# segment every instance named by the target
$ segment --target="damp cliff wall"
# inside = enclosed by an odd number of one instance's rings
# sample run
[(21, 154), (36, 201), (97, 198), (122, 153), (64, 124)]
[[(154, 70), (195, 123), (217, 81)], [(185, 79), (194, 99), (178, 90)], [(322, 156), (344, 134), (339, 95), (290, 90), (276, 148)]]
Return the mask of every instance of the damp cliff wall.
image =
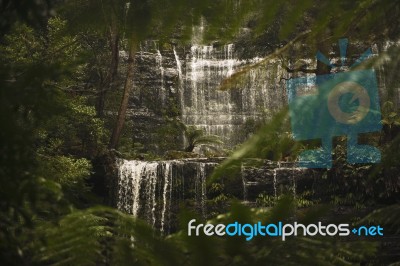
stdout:
[(235, 176), (226, 177), (222, 176), (212, 184), (208, 182), (214, 169), (222, 162), (223, 158), (210, 159), (205, 158), (201, 159), (191, 159), (160, 161), (149, 161), (127, 160), (117, 159), (117, 171), (115, 180), (114, 203), (118, 209), (134, 216), (145, 220), (155, 228), (166, 234), (176, 231), (178, 224), (178, 214), (183, 207), (196, 213), (198, 217), (205, 220), (213, 217), (217, 214), (222, 213), (229, 204), (229, 200), (222, 205), (217, 198), (228, 195), (231, 199), (235, 198), (249, 205), (255, 205), (260, 195), (267, 195), (273, 199), (285, 194), (291, 194), (296, 197), (306, 191), (318, 190), (318, 186), (326, 170), (299, 168), (293, 163), (264, 161), (258, 163), (256, 168), (253, 163), (243, 163), (240, 172)]
[[(128, 116), (134, 126), (131, 134), (134, 142), (145, 146), (145, 150), (161, 154), (168, 150), (182, 149), (184, 145), (184, 139), (181, 132), (176, 126), (177, 121), (186, 125), (193, 125), (204, 130), (207, 134), (219, 135), (227, 148), (231, 148), (245, 140), (254, 129), (254, 125), (261, 121), (267, 121), (278, 110), (287, 105), (286, 80), (293, 77), (306, 76), (311, 77), (316, 74), (308, 74), (298, 71), (291, 73), (286, 70), (282, 61), (277, 58), (271, 58), (265, 65), (247, 71), (242, 77), (239, 83), (224, 91), (220, 89), (220, 83), (245, 65), (257, 62), (261, 59), (257, 57), (243, 59), (238, 51), (244, 49), (233, 44), (196, 45), (186, 46), (164, 45), (160, 47), (157, 41), (149, 41), (143, 43), (135, 58), (136, 64), (134, 86), (129, 105)], [(392, 81), (397, 79), (389, 76), (394, 74), (385, 68), (385, 64), (381, 64), (374, 69), (377, 76), (381, 103), (391, 99), (398, 107), (400, 100), (400, 88), (388, 80)], [(354, 63), (367, 47), (363, 45), (351, 44), (349, 50), (353, 53), (347, 59), (347, 63)], [(300, 64), (305, 64), (307, 68), (312, 69), (316, 67), (316, 59), (308, 58), (286, 63), (288, 67), (295, 68)], [(385, 51), (396, 43), (384, 43), (372, 45), (373, 56)], [(334, 46), (331, 54), (326, 55), (335, 63), (340, 63), (340, 58)], [(306, 56), (306, 52), (296, 57)], [(295, 49), (302, 50), (301, 46)]]

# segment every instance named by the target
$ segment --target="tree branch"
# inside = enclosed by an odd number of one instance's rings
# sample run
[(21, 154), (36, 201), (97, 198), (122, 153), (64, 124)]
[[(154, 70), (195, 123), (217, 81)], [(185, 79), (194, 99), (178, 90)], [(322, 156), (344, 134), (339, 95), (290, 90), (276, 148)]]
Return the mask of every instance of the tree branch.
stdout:
[(244, 67), (229, 77), (225, 79), (221, 82), (220, 89), (223, 90), (229, 89), (234, 82), (239, 80), (240, 77), (251, 70), (264, 64), (269, 60), (281, 54), (285, 51), (295, 43), (306, 36), (311, 33), (311, 30), (308, 30), (301, 33), (292, 40), (282, 47), (277, 49), (271, 54), (263, 58), (263, 59), (256, 63), (254, 63)]
[(290, 68), (285, 62), (283, 57), (281, 56), (282, 67), (289, 73), (301, 72), (306, 73), (316, 73), (317, 69), (311, 69), (307, 68), (307, 64), (304, 64), (297, 68)]

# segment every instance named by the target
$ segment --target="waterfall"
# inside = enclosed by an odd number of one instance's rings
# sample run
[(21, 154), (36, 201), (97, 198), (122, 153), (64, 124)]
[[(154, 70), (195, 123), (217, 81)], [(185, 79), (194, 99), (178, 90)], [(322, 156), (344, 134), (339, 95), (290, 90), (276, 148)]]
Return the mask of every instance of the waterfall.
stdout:
[(178, 55), (174, 46), (173, 51), (175, 60), (178, 73), (178, 83), (180, 103), (181, 107), (184, 105), (184, 97), (183, 82), (182, 78), (183, 78), (182, 68), (182, 64), (181, 63)]
[(160, 70), (160, 77), (161, 75), (160, 83), (160, 87), (161, 93), (160, 91), (161, 98), (161, 102), (165, 104), (166, 94), (164, 86), (164, 69), (162, 63), (163, 60), (162, 55), (159, 49), (157, 49), (157, 54), (156, 59), (158, 66)]
[(297, 196), (297, 180), (301, 174), (304, 170), (304, 168), (296, 167), (293, 166), (292, 171), (292, 187), (293, 197), (296, 198)]
[[(281, 77), (287, 77), (286, 72), (281, 68), (279, 60), (271, 60), (265, 65), (248, 71), (231, 89), (223, 91), (219, 89), (222, 81), (228, 78), (240, 68), (250, 63), (258, 62), (260, 59), (256, 57), (252, 59), (241, 60), (235, 50), (235, 44), (217, 45), (200, 45), (197, 36), (190, 47), (171, 47), (171, 49), (161, 49), (156, 41), (145, 41), (140, 44), (141, 49), (137, 56), (137, 72), (134, 77), (138, 90), (134, 90), (132, 94), (132, 111), (134, 122), (138, 126), (137, 133), (142, 133), (141, 128), (146, 129), (157, 125), (158, 121), (165, 118), (161, 115), (175, 106), (181, 122), (188, 126), (192, 125), (204, 130), (206, 134), (218, 135), (228, 149), (243, 142), (246, 135), (242, 133), (246, 123), (253, 125), (258, 121), (270, 118), (273, 112), (286, 104), (286, 93), (282, 92), (283, 85)], [(147, 147), (159, 140), (152, 140), (151, 134), (138, 134), (137, 142), (144, 143)], [(141, 114), (154, 117), (145, 120)], [(201, 35), (201, 27), (195, 30)], [(253, 130), (249, 128), (247, 132)]]
[(234, 66), (235, 66), (237, 59), (236, 61), (233, 57), (233, 44), (229, 44), (225, 46), (224, 47), (226, 61), (226, 65), (227, 71), (226, 76), (229, 77), (233, 74), (234, 70)]
[[(159, 229), (163, 233), (169, 233), (171, 225), (171, 212), (178, 212), (179, 206), (179, 200), (193, 199), (200, 214), (205, 218), (207, 217), (207, 210), (206, 206), (207, 194), (206, 181), (208, 177), (217, 164), (212, 162), (193, 161), (189, 159), (185, 160), (159, 161), (147, 162), (135, 160), (131, 161), (119, 159), (117, 163), (118, 165), (118, 184), (117, 207), (120, 210), (131, 214), (136, 217), (144, 219), (154, 227)], [(186, 196), (185, 191), (195, 191), (193, 196)]]
[(146, 163), (144, 169), (141, 171), (143, 176), (148, 178), (150, 180), (147, 182), (145, 182), (145, 190), (146, 202), (147, 202), (145, 210), (146, 210), (146, 217), (152, 224), (154, 227), (156, 220), (155, 212), (156, 206), (156, 201), (155, 196), (157, 180), (157, 172), (158, 164), (153, 162), (148, 162), (150, 163)]
[(186, 65), (186, 75), (185, 96), (182, 108), (182, 114), (183, 122), (188, 125), (194, 125), (205, 130), (206, 134), (212, 134), (227, 138), (230, 133), (230, 122), (232, 119), (229, 108), (232, 104), (230, 101), (230, 93), (224, 92), (217, 90), (219, 84), (224, 78), (228, 77), (228, 72), (233, 70), (233, 65), (240, 63), (232, 59), (228, 59), (227, 56), (232, 57), (230, 48), (230, 56), (226, 52), (228, 48), (218, 49), (214, 49), (213, 46), (204, 46), (195, 45), (191, 46), (190, 63)]
[[(120, 210), (145, 220), (162, 234), (166, 235), (177, 230), (178, 214), (182, 205), (187, 207), (205, 220), (211, 218), (209, 214), (215, 211), (212, 204), (213, 190), (207, 191), (207, 180), (217, 166), (223, 160), (197, 159), (170, 160), (160, 161), (138, 161), (118, 160), (117, 199), (116, 206)], [(260, 195), (267, 194), (279, 198), (280, 193), (291, 193), (294, 198), (298, 197), (297, 193), (301, 193), (312, 186), (317, 174), (322, 176), (324, 172), (316, 172), (311, 169), (296, 167), (294, 163), (265, 161), (261, 166), (258, 161), (256, 167), (251, 160), (241, 165), (241, 179), (233, 180), (228, 186), (230, 191), (222, 191), (223, 194), (227, 193), (237, 198), (243, 197), (243, 203), (252, 206)]]
[[(166, 162), (164, 172), (163, 178), (164, 176), (163, 198), (163, 206), (161, 218), (161, 232), (164, 232), (165, 218), (166, 213), (167, 209), (167, 192), (169, 192), (169, 196), (171, 197), (171, 191), (172, 185), (170, 185), (171, 180), (172, 182), (171, 168), (171, 164)], [(171, 202), (171, 198), (169, 198), (169, 203)]]
[[(275, 200), (277, 200), (277, 170), (275, 167), (273, 170), (273, 180), (274, 196)], [(278, 169), (282, 167), (281, 166), (280, 162), (277, 162), (277, 165)]]
[(182, 66), (178, 55), (175, 48), (174, 46), (173, 51), (175, 59), (178, 72), (178, 76), (181, 82), (182, 74)]
[[(206, 21), (201, 20), (199, 27), (193, 27), (193, 38), (191, 47), (179, 46), (173, 47), (169, 50), (160, 48), (156, 41), (146, 41), (141, 43), (140, 58), (135, 83), (139, 89), (132, 92), (132, 112), (135, 125), (139, 125), (135, 136), (138, 143), (143, 143), (147, 149), (160, 153), (166, 152), (155, 144), (158, 140), (150, 134), (142, 134), (146, 129), (158, 127), (165, 111), (176, 107), (174, 114), (186, 125), (192, 125), (202, 129), (208, 134), (218, 135), (225, 144), (225, 148), (231, 148), (244, 141), (249, 133), (253, 131), (258, 121), (268, 121), (276, 111), (287, 105), (287, 97), (285, 91), (285, 80), (292, 76), (308, 77), (310, 82), (315, 75), (302, 73), (290, 74), (283, 68), (281, 60), (274, 58), (270, 59), (258, 67), (248, 69), (237, 82), (233, 83), (231, 89), (224, 91), (219, 90), (221, 82), (243, 67), (251, 63), (259, 62), (260, 58), (256, 57), (244, 60), (240, 57), (234, 44), (226, 44), (200, 45)], [(397, 107), (400, 101), (400, 89), (392, 92), (386, 86), (389, 69), (384, 68), (388, 63), (376, 67), (381, 102), (386, 102), (389, 98), (395, 101)], [(296, 68), (299, 63), (308, 65), (310, 69), (316, 67), (316, 58), (304, 58), (294, 62), (288, 62), (289, 66)], [(380, 53), (399, 43), (388, 43), (380, 45), (374, 45), (373, 50), (374, 54)], [(339, 57), (329, 58), (335, 62), (340, 62)], [(348, 58), (347, 62), (353, 62), (355, 58)], [(388, 97), (391, 92), (398, 97)], [(144, 119), (151, 115), (151, 119)]]
[(205, 163), (199, 163), (197, 166), (197, 176), (195, 185), (195, 189), (196, 193), (195, 192), (196, 198), (196, 202), (198, 203), (203, 219), (206, 218), (206, 182), (205, 167)]
[(230, 77), (236, 70), (248, 63), (255, 62), (258, 58), (247, 61), (238, 59), (235, 53), (234, 44), (229, 44), (219, 47), (200, 45), (192, 45), (190, 51), (186, 58), (185, 79), (182, 107), (182, 121), (187, 125), (194, 125), (205, 130), (206, 133), (220, 136), (225, 142), (228, 147), (238, 144), (237, 134), (248, 119), (261, 120), (270, 116), (272, 112), (285, 104), (284, 94), (279, 88), (280, 77), (286, 75), (276, 59), (271, 61), (266, 68), (253, 69), (244, 75), (241, 81), (230, 90), (224, 91), (219, 90), (220, 85), (223, 80)]
[(119, 179), (118, 186), (119, 190), (118, 197), (118, 203), (117, 208), (126, 212), (133, 214), (133, 216), (137, 216), (138, 211), (139, 207), (139, 193), (141, 184), (142, 172), (146, 164), (145, 162), (135, 161), (127, 161), (123, 160), (118, 163), (119, 172), (118, 173)]
[(277, 186), (276, 188), (277, 180), (277, 170), (275, 169), (273, 169), (273, 181), (274, 197), (276, 201), (277, 197)]

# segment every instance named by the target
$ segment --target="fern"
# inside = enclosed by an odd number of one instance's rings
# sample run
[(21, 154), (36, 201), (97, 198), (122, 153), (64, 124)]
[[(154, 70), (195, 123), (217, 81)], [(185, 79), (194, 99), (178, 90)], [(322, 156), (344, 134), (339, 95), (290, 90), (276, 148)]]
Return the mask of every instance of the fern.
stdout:
[[(161, 265), (165, 259), (175, 253), (164, 240), (157, 236), (150, 226), (139, 220), (113, 209), (105, 207), (94, 207), (86, 210), (74, 211), (60, 220), (57, 225), (45, 224), (38, 228), (38, 232), (42, 235), (46, 242), (44, 246), (41, 244), (37, 245), (38, 252), (34, 259), (40, 264), (61, 265)], [(175, 257), (171, 257), (171, 261), (175, 263)]]
[[(36, 251), (35, 262), (48, 265), (206, 265), (270, 265), (310, 265), (349, 265), (353, 262), (360, 261), (364, 259), (375, 251), (375, 244), (359, 242), (343, 242), (336, 238), (301, 237), (290, 238), (285, 241), (272, 237), (256, 237), (251, 241), (247, 241), (242, 237), (207, 237), (203, 236), (193, 237), (187, 236), (186, 229), (165, 238), (158, 235), (150, 226), (135, 218), (110, 208), (102, 207), (95, 207), (90, 209), (75, 211), (61, 219), (57, 225), (47, 224), (40, 227), (38, 231), (45, 240), (45, 245), (39, 244)], [(258, 209), (251, 209), (240, 204), (234, 204), (230, 212), (208, 222), (212, 223), (229, 223), (235, 221), (253, 223), (259, 221), (266, 223), (291, 220), (295, 212), (295, 202), (291, 198), (283, 197), (276, 206), (268, 210)], [(299, 222), (314, 222), (324, 210), (315, 208), (301, 216)], [(194, 216), (182, 214), (182, 225), (186, 226), (186, 221)]]
[(219, 136), (213, 135), (205, 135), (205, 134), (204, 130), (196, 128), (195, 126), (185, 126), (184, 131), (185, 137), (188, 144), (187, 145), (185, 149), (185, 151), (190, 152), (192, 152), (195, 147), (200, 145), (204, 145), (209, 147), (213, 147), (216, 145), (224, 144), (223, 143), (220, 139)]

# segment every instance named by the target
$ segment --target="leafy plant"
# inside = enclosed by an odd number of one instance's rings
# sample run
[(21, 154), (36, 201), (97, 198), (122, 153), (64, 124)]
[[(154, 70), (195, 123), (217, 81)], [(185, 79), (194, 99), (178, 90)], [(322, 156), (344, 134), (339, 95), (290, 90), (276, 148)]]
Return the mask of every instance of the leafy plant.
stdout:
[[(295, 160), (299, 151), (303, 147), (301, 143), (295, 142), (288, 132), (289, 123), (287, 110), (282, 110), (273, 117), (271, 121), (262, 126), (258, 132), (252, 136), (238, 148), (233, 152), (231, 156), (224, 161), (214, 172), (210, 183), (220, 177), (227, 176), (231, 176), (233, 177), (240, 172), (242, 163), (248, 158), (252, 158), (276, 160)], [(263, 162), (263, 160), (251, 160), (250, 162), (256, 166)]]
[[(360, 241), (345, 242), (333, 237), (325, 238), (311, 237), (292, 237), (283, 241), (278, 237), (256, 237), (250, 241), (246, 241), (244, 236), (230, 237), (208, 237), (204, 235), (194, 236), (188, 236), (186, 230), (187, 222), (195, 216), (186, 212), (181, 216), (183, 230), (164, 239), (153, 231), (147, 224), (130, 216), (102, 206), (79, 211), (74, 211), (55, 224), (44, 224), (38, 228), (37, 234), (48, 244), (43, 248), (41, 243), (36, 241), (34, 261), (41, 264), (72, 265), (200, 265), (263, 265), (270, 264), (283, 265), (345, 265), (363, 261), (374, 253), (377, 245)], [(251, 209), (238, 203), (233, 204), (229, 213), (224, 214), (208, 222), (213, 224), (220, 223), (227, 224), (237, 221), (241, 223), (275, 223), (279, 221), (291, 222), (296, 212), (294, 200), (283, 196), (272, 209), (266, 210)], [(319, 208), (302, 213), (298, 221), (306, 224), (314, 222), (326, 210)]]
[(211, 148), (215, 148), (216, 145), (224, 144), (223, 143), (218, 136), (214, 135), (205, 135), (205, 134), (204, 130), (196, 128), (195, 126), (185, 126), (184, 131), (185, 138), (187, 143), (187, 147), (186, 145), (185, 150), (187, 152), (191, 152), (193, 151), (195, 147), (202, 145)]

